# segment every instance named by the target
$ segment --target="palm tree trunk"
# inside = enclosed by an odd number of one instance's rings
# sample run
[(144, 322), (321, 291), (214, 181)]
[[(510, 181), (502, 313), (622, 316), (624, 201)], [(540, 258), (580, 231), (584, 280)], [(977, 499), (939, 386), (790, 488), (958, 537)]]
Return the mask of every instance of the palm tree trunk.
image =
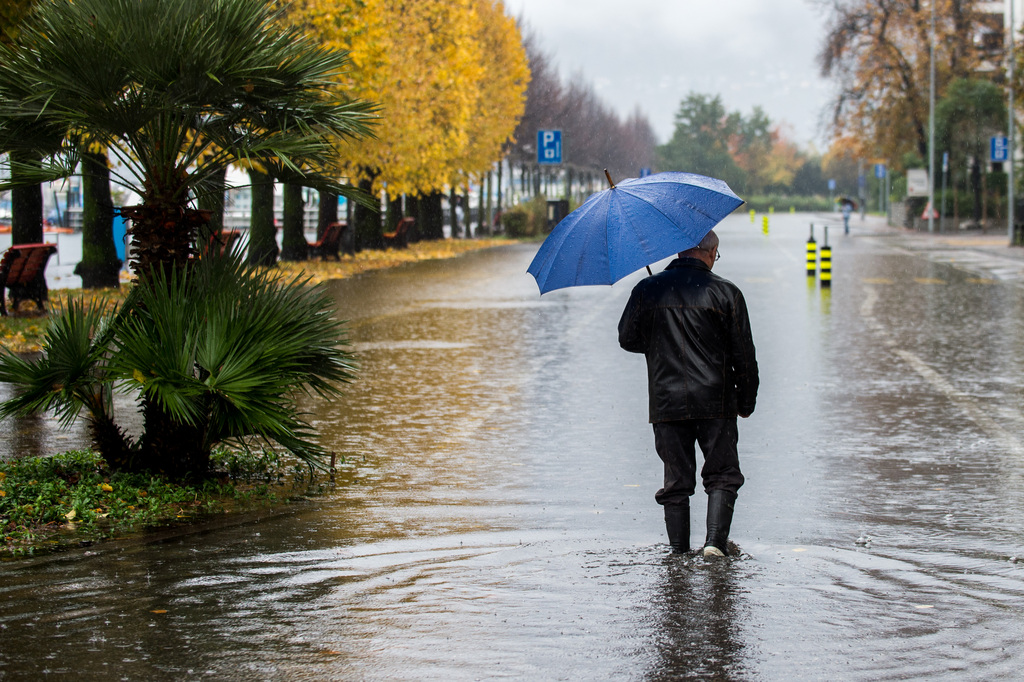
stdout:
[(114, 210), (110, 187), (110, 173), (105, 153), (82, 150), (82, 189), (83, 193), (82, 234), (82, 259), (73, 272), (82, 278), (82, 285), (84, 289), (119, 288), (119, 274), (122, 263), (118, 258), (113, 233)]
[(304, 233), (304, 210), (303, 187), (297, 184), (285, 183), (282, 228), (282, 239), (281, 260), (294, 261), (307, 261), (308, 244)]
[(147, 470), (163, 474), (174, 480), (181, 480), (189, 477), (202, 478), (209, 471), (209, 452), (204, 446), (204, 440), (201, 428), (184, 424), (175, 420), (168, 415), (153, 401), (143, 400), (144, 433), (140, 441), (140, 458), (132, 463), (134, 470)]

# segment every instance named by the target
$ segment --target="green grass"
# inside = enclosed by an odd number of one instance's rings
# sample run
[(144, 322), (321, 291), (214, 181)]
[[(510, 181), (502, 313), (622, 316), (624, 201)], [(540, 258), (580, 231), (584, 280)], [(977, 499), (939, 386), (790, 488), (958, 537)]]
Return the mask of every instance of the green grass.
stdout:
[(190, 523), (231, 511), (240, 511), (286, 501), (300, 488), (307, 493), (312, 479), (307, 480), (307, 469), (272, 452), (251, 453), (222, 451), (215, 454), (215, 465), (220, 472), (204, 482), (193, 485), (172, 483), (154, 475), (110, 473), (99, 455), (91, 451), (73, 451), (52, 457), (34, 458), (0, 463), (0, 555), (20, 556), (85, 544), (158, 527)]

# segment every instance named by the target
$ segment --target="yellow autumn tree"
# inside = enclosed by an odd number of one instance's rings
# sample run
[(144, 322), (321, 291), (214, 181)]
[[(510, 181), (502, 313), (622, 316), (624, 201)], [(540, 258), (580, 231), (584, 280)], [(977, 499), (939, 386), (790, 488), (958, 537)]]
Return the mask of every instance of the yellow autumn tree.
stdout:
[(26, 17), (37, 0), (3, 0), (0, 4), (0, 41), (7, 42), (11, 42), (17, 38), (18, 34), (18, 26)]
[(342, 165), (353, 182), (361, 181), (375, 192), (385, 187), (389, 193), (427, 194), (463, 180), (468, 174), (482, 172), (501, 156), (501, 146), (512, 134), (524, 108), (529, 71), (519, 31), (500, 0), (299, 0), (292, 5), (291, 16), (328, 45), (349, 51), (352, 68), (338, 84), (353, 96), (381, 103), (381, 118), (374, 137), (340, 148)]
[(462, 158), (458, 160), (458, 169), (465, 175), (488, 172), (494, 162), (503, 157), (503, 146), (510, 140), (525, 110), (526, 92), (530, 79), (528, 61), (522, 39), (515, 21), (505, 13), (504, 4), (499, 0), (476, 0), (474, 6), (478, 19), (477, 41), (481, 51), (481, 59), (485, 67), (483, 77), (476, 90), (475, 115), (471, 118), (468, 133), (469, 143)]

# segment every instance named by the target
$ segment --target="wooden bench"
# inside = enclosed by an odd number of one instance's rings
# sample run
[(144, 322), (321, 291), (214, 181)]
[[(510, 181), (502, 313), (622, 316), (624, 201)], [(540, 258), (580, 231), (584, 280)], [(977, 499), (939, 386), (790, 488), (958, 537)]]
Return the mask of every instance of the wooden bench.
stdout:
[(404, 217), (397, 224), (395, 231), (382, 234), (385, 247), (403, 248), (407, 248), (409, 240), (409, 233), (415, 224), (415, 218), (411, 217)]
[(311, 243), (307, 242), (309, 254), (309, 257), (318, 257), (325, 259), (332, 257), (336, 260), (340, 260), (339, 249), (344, 236), (348, 230), (348, 223), (343, 221), (328, 224), (320, 238), (316, 241)]
[(204, 250), (204, 254), (215, 253), (218, 255), (223, 255), (231, 251), (240, 237), (242, 233), (236, 229), (219, 233), (214, 233), (210, 234), (209, 239)]
[(58, 250), (55, 244), (45, 243), (41, 244), (23, 244), (10, 247), (0, 259), (0, 315), (7, 316), (6, 297), (5, 289), (10, 294), (12, 312), (16, 311), (20, 302), (26, 299), (33, 300), (41, 310), (45, 310), (44, 301), (48, 300), (48, 290), (45, 278), (45, 269), (50, 256)]

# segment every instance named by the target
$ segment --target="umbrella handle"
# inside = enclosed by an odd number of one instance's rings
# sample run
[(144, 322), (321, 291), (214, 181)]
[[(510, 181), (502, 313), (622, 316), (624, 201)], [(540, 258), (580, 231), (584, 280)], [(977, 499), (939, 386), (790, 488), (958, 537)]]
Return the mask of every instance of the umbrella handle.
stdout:
[(615, 189), (615, 185), (611, 178), (611, 177), (607, 169), (603, 169), (611, 189)]

